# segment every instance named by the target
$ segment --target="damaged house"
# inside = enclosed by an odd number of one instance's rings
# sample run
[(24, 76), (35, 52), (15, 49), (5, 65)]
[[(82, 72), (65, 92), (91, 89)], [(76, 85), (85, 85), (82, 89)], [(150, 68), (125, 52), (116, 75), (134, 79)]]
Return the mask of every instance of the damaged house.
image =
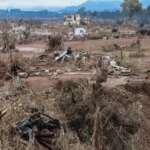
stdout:
[(76, 15), (68, 15), (64, 16), (64, 24), (65, 26), (70, 25), (75, 25), (79, 26), (81, 22), (81, 18), (79, 14), (74, 14)]
[(75, 25), (73, 26), (86, 25), (90, 24), (90, 19), (88, 17), (84, 17), (84, 18), (79, 15), (81, 14), (76, 14), (72, 15), (68, 15), (64, 16), (64, 25), (66, 26), (70, 25), (71, 26)]

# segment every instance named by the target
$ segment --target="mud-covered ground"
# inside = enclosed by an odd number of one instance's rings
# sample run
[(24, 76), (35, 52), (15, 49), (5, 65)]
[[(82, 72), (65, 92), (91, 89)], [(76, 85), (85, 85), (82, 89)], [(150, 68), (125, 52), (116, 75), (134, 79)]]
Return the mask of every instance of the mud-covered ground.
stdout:
[[(122, 64), (128, 67), (132, 70), (132, 75), (124, 76), (116, 74), (109, 74), (106, 81), (101, 84), (103, 88), (108, 89), (104, 95), (104, 97), (106, 93), (108, 100), (111, 94), (114, 99), (116, 98), (120, 101), (128, 99), (128, 102), (124, 102), (120, 102), (120, 104), (128, 103), (128, 106), (132, 105), (134, 98), (132, 98), (137, 96), (136, 101), (137, 102), (139, 97), (140, 109), (140, 114), (142, 123), (139, 129), (140, 135), (138, 132), (137, 136), (139, 136), (136, 144), (141, 142), (141, 146), (136, 150), (148, 150), (150, 142), (150, 115), (149, 111), (150, 103), (150, 97), (149, 93), (150, 89), (150, 84), (146, 84), (146, 88), (143, 88), (143, 84), (142, 87), (139, 81), (149, 83), (150, 79), (150, 73), (149, 75), (150, 67), (150, 38), (146, 37), (141, 38), (142, 56), (137, 56), (131, 57), (131, 54), (138, 53), (138, 50), (133, 49), (124, 48), (122, 52), (119, 50), (114, 50), (104, 51), (103, 48), (110, 45), (116, 44), (122, 47), (128, 47), (137, 40), (134, 38), (123, 38), (119, 39), (99, 40), (71, 41), (65, 42), (65, 47), (71, 47), (74, 51), (78, 51), (87, 52), (92, 57), (83, 64), (79, 65), (73, 61), (65, 62), (54, 62), (50, 59), (48, 64), (47, 62), (41, 63), (41, 61), (32, 62), (39, 56), (45, 52), (46, 47), (46, 43), (42, 41), (36, 42), (31, 44), (17, 45), (17, 49), (18, 49), (22, 59), (26, 59), (27, 67), (26, 65), (26, 70), (36, 67), (47, 69), (49, 70), (49, 75), (42, 75), (30, 76), (27, 78), (21, 79), (24, 86), (19, 90), (14, 87), (16, 83), (12, 84), (9, 80), (4, 83), (4, 86), (7, 85), (1, 92), (6, 92), (6, 96), (1, 96), (0, 103), (0, 110), (6, 109), (7, 111), (6, 115), (0, 120), (0, 150), (22, 150), (24, 149), (31, 150), (34, 148), (26, 142), (20, 141), (18, 136), (10, 132), (11, 128), (14, 128), (16, 123), (20, 121), (26, 117), (31, 114), (31, 109), (35, 107), (40, 110), (44, 109), (47, 114), (58, 119), (62, 122), (66, 122), (67, 118), (65, 113), (59, 109), (56, 99), (57, 97), (63, 90), (61, 86), (57, 85), (59, 90), (54, 92), (54, 88), (59, 80), (63, 82), (70, 80), (76, 82), (83, 81), (86, 79), (89, 83), (91, 85), (95, 84), (96, 78), (96, 66), (98, 58), (102, 55), (105, 56), (111, 56), (119, 62), (122, 54)], [(60, 147), (64, 150), (70, 149), (71, 150), (86, 150), (91, 149), (92, 142), (86, 143), (82, 143), (79, 139), (72, 136), (73, 132), (69, 132), (69, 134), (62, 136), (61, 144), (63, 145)], [(129, 81), (133, 81), (133, 88), (131, 85), (127, 85), (131, 88), (126, 89), (126, 85)], [(87, 86), (87, 90), (90, 89), (86, 94), (92, 97), (91, 91), (91, 87)], [(12, 93), (17, 90), (19, 91), (15, 94), (10, 96), (8, 93)], [(5, 56), (0, 58), (4, 60), (4, 57), (8, 57), (8, 53), (3, 55)], [(44, 150), (44, 148), (40, 146), (39, 150)], [(15, 90), (10, 92), (10, 89), (14, 89)], [(112, 91), (112, 94), (108, 92)], [(97, 101), (92, 103), (98, 103)], [(138, 84), (136, 87), (136, 82)], [(16, 142), (16, 145), (13, 143)], [(84, 90), (86, 89), (86, 85)], [(101, 108), (101, 104), (97, 104), (100, 105)], [(120, 105), (116, 105), (119, 107)], [(136, 141), (132, 141), (133, 143)]]

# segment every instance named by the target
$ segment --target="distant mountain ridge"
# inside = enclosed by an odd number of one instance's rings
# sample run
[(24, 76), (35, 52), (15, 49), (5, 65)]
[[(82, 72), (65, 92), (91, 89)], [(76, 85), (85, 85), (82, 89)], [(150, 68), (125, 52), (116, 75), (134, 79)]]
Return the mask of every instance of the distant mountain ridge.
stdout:
[(140, 0), (140, 2), (145, 6), (143, 7), (147, 7), (150, 6), (150, 1), (148, 0)]
[[(119, 10), (121, 9), (120, 5), (121, 6), (123, 0), (89, 0), (87, 1), (82, 4), (78, 6), (73, 6), (67, 7), (61, 10), (61, 12), (75, 12), (79, 9), (83, 7), (87, 10), (94, 11), (114, 11)], [(146, 7), (150, 5), (150, 0), (148, 3), (148, 0), (140, 0), (140, 2), (144, 5), (142, 6)]]
[(73, 6), (67, 7), (61, 10), (63, 12), (74, 12), (79, 11), (77, 10), (83, 7), (87, 10), (92, 11), (102, 11), (107, 10), (112, 11), (119, 10), (120, 8), (121, 2), (119, 1), (115, 1), (99, 0), (89, 0), (84, 3), (78, 6)]
[[(8, 10), (13, 9), (19, 9), (25, 11), (36, 11), (47, 10), (51, 12), (64, 13), (73, 13), (77, 12), (80, 8), (84, 7), (86, 10), (93, 11), (114, 11), (119, 10), (122, 8), (120, 7), (123, 1), (124, 0), (87, 0), (87, 1), (77, 6), (60, 7), (48, 7), (50, 6), (45, 7), (37, 6), (29, 8), (8, 8)], [(150, 0), (140, 0), (140, 2), (144, 5), (142, 6), (146, 7), (150, 5)]]
[(111, 1), (113, 0), (109, 1), (111, 0), (107, 1), (109, 0), (105, 1), (107, 0), (88, 0), (88, 1), (84, 3), (81, 5), (80, 6), (80, 7), (84, 7), (88, 10), (102, 11), (106, 10), (113, 11), (121, 9), (120, 8), (120, 6), (122, 2), (117, 0), (115, 1)]

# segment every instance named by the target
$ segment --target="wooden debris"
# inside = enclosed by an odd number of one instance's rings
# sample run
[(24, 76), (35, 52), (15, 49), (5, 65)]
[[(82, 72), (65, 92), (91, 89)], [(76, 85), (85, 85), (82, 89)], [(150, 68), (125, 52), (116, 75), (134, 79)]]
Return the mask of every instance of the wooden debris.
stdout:
[(5, 110), (0, 110), (0, 119), (1, 119), (6, 115), (7, 111), (7, 109), (3, 109)]

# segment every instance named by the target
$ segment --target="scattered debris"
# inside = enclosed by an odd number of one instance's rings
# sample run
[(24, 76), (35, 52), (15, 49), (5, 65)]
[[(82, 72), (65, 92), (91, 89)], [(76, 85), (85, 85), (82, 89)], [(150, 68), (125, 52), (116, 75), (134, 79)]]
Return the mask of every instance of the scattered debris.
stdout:
[(32, 77), (35, 76), (48, 76), (49, 74), (49, 69), (38, 67), (32, 67), (29, 71), (28, 76)]
[(63, 60), (63, 62), (66, 58), (70, 58), (72, 56), (72, 52), (73, 53), (71, 48), (70, 47), (68, 48), (61, 53), (59, 54), (60, 53), (55, 53), (55, 59), (56, 61)]
[(7, 109), (3, 109), (5, 110), (0, 111), (0, 120), (2, 118), (6, 115), (7, 111)]
[(20, 78), (28, 78), (29, 74), (26, 72), (19, 72), (18, 75)]
[(87, 37), (88, 34), (85, 28), (75, 28), (74, 31), (74, 37), (77, 38), (82, 38)]
[(120, 66), (119, 66), (115, 60), (111, 60), (110, 64), (116, 71), (120, 71), (122, 73), (130, 73), (131, 71), (127, 68)]
[(64, 51), (59, 53), (59, 52), (54, 53), (55, 59), (55, 61), (58, 61), (63, 60), (61, 61), (67, 60), (71, 60), (71, 59), (75, 61), (75, 62), (80, 61), (84, 60), (82, 61), (85, 62), (86, 58), (89, 59), (90, 57), (90, 55), (88, 53), (84, 52), (74, 52), (70, 47), (64, 50)]
[(67, 35), (69, 41), (76, 40), (83, 40), (87, 39), (88, 35), (88, 33), (86, 29), (85, 28), (77, 27), (79, 28), (74, 28), (73, 31), (68, 33), (68, 37)]
[(102, 59), (103, 65), (109, 69), (108, 72), (108, 73), (117, 72), (121, 74), (119, 75), (130, 75), (131, 71), (131, 70), (122, 66), (119, 66), (116, 61), (109, 56), (103, 56)]
[(50, 150), (54, 150), (54, 146), (52, 141), (58, 137), (60, 130), (61, 126), (59, 121), (56, 119), (54, 119), (49, 116), (45, 114), (39, 113), (35, 113), (37, 114), (34, 114), (28, 118), (21, 122), (17, 123), (16, 128), (17, 133), (21, 136), (21, 138), (25, 140), (33, 143), (34, 145), (36, 141), (43, 146), (49, 149)]
[[(21, 45), (17, 42), (17, 47), (25, 47), (20, 49), (21, 51), (17, 57), (10, 50), (14, 51), (15, 47), (14, 43), (9, 42), (9, 35), (3, 35), (4, 40), (1, 46), (9, 54), (1, 53), (0, 68), (0, 101), (2, 105), (0, 109), (0, 149), (6, 150), (9, 149), (25, 150), (23, 149), (47, 150), (117, 150), (141, 150), (149, 149), (142, 143), (150, 144), (149, 134), (149, 107), (150, 85), (149, 81), (150, 77), (149, 63), (148, 38), (143, 36), (140, 40), (137, 35), (133, 38), (133, 31), (130, 36), (130, 30), (136, 30), (135, 27), (130, 27), (124, 28), (125, 25), (113, 25), (106, 22), (98, 23), (95, 28), (95, 21), (91, 25), (75, 26), (69, 27), (54, 23), (42, 23), (30, 24), (31, 31), (31, 35), (26, 32), (24, 37), (26, 42), (30, 42), (31, 46)], [(71, 25), (73, 21), (77, 22), (80, 16), (75, 15), (71, 15), (71, 17), (67, 16), (66, 20), (69, 26)], [(141, 49), (145, 55), (143, 58), (133, 58), (129, 60), (130, 56), (135, 52), (139, 55)], [(9, 24), (15, 27), (19, 26), (20, 21), (17, 23), (13, 22)], [(47, 37), (48, 35), (47, 48), (46, 52), (43, 51)], [(59, 120), (63, 120), (64, 130), (62, 135), (61, 124)], [(57, 116), (58, 120), (50, 117), (49, 115), (43, 114), (45, 112), (53, 116)], [(69, 40), (79, 39), (81, 41), (66, 41)], [(82, 42), (86, 37), (90, 40)], [(104, 51), (101, 51), (102, 45), (104, 45)], [(95, 11), (91, 16), (96, 16)], [(64, 50), (64, 38), (66, 47)], [(150, 33), (141, 33), (145, 35)], [(16, 34), (19, 34), (16, 29)]]

